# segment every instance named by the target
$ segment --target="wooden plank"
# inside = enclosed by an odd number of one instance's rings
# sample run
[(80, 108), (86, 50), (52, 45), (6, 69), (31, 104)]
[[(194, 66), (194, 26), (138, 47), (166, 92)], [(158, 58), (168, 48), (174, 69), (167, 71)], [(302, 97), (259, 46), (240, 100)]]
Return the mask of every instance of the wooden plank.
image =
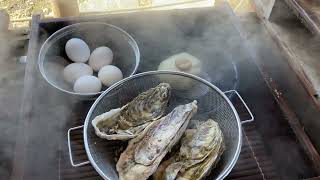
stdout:
[(9, 15), (6, 10), (1, 10), (0, 8), (0, 33), (7, 32), (9, 28), (10, 23), (10, 19)]
[(309, 33), (304, 27), (284, 1), (276, 1), (270, 20), (268, 21), (261, 17), (262, 22), (266, 28), (272, 38), (280, 49), (282, 53), (286, 58), (287, 62), (291, 68), (296, 74), (300, 81), (304, 86), (305, 89), (308, 93), (316, 106), (320, 111), (320, 101), (319, 97), (320, 87), (320, 76), (318, 76), (316, 72), (318, 67), (320, 67), (320, 62), (318, 62), (319, 53), (319, 48), (318, 43), (316, 38)]
[(294, 11), (299, 18), (301, 18), (301, 19), (309, 30), (316, 35), (320, 35), (320, 1), (318, 0), (285, 0), (285, 1)]
[[(301, 143), (304, 150), (310, 159), (317, 173), (320, 173), (320, 156), (310, 139), (304, 130), (304, 128), (297, 116), (292, 110), (288, 104), (283, 96), (279, 93), (277, 85), (269, 76), (269, 75), (265, 69), (263, 64), (260, 64), (259, 66), (267, 85), (268, 85), (271, 90), (272, 94), (273, 92), (274, 97), (281, 108), (297, 138), (300, 143)], [(311, 91), (314, 92), (314, 90), (309, 84), (309, 80), (308, 82), (307, 77), (302, 74), (303, 70), (301, 66), (298, 65), (298, 63), (289, 63), (296, 73), (299, 78), (306, 86), (304, 86), (310, 94)], [(286, 49), (288, 47), (287, 46), (282, 46), (284, 49), (285, 54), (291, 58), (295, 56), (291, 53), (289, 53), (290, 51)], [(320, 110), (319, 102), (316, 100), (312, 102), (316, 102)], [(268, 22), (265, 22), (266, 26), (268, 26)], [(274, 36), (272, 37), (276, 38), (279, 36)], [(310, 96), (313, 98), (314, 100), (314, 96)]]
[(305, 131), (303, 126), (295, 113), (290, 107), (285, 99), (282, 95), (278, 90), (279, 89), (276, 83), (270, 77), (268, 73), (265, 68), (263, 63), (259, 63), (258, 66), (264, 78), (266, 83), (269, 87), (270, 88), (273, 95), (287, 119), (289, 124), (291, 127), (301, 145), (312, 163), (313, 166), (317, 173), (320, 173), (320, 156), (310, 139)]
[(318, 93), (315, 86), (311, 82), (309, 77), (307, 76), (305, 71), (304, 68), (301, 63), (304, 59), (300, 59), (295, 50), (283, 39), (281, 34), (273, 27), (272, 23), (267, 22), (263, 21), (265, 26), (270, 33), (271, 37), (274, 39), (277, 44), (281, 49), (281, 50), (286, 57), (288, 63), (292, 69), (297, 75), (299, 79), (304, 86), (304, 87), (309, 94), (315, 104), (318, 108), (320, 111), (320, 102), (318, 98)]
[(314, 177), (305, 179), (303, 180), (320, 180), (320, 176), (316, 176), (318, 177)]
[(32, 110), (33, 106), (32, 104), (33, 94), (31, 91), (34, 89), (32, 87), (36, 84), (33, 76), (31, 76), (34, 72), (37, 66), (36, 64), (37, 54), (35, 53), (38, 46), (39, 29), (40, 15), (34, 15), (31, 26), (30, 38), (27, 57), (27, 64), (25, 70), (25, 74), (29, 74), (25, 77), (24, 82), (29, 82), (24, 84), (24, 91), (21, 106), (20, 116), (18, 126), (16, 144), (15, 148), (13, 164), (13, 170), (10, 179), (15, 180), (22, 180), (24, 175), (24, 168), (26, 155), (26, 151), (28, 139), (28, 133), (27, 131), (30, 124), (29, 123), (32, 118)]
[(53, 11), (54, 17), (59, 17), (74, 16), (78, 16), (79, 14), (79, 10), (78, 1), (76, 0), (50, 0)]
[[(258, 59), (257, 54), (251, 50), (255, 49), (246, 41), (242, 42), (249, 51), (251, 56), (253, 57), (264, 80), (277, 103), (286, 117), (288, 123), (296, 136), (297, 139), (301, 145), (312, 164), (313, 167), (317, 173), (320, 173), (320, 156), (307, 134), (304, 130), (304, 128), (296, 114), (289, 105), (285, 98), (278, 89), (279, 89), (278, 85), (273, 80), (270, 76), (264, 64), (269, 62), (261, 62), (256, 59)], [(233, 22), (243, 39), (248, 36), (240, 24), (238, 19), (235, 17), (233, 17)], [(262, 22), (268, 23), (268, 21), (263, 18)]]
[(253, 0), (257, 14), (262, 18), (270, 19), (269, 18), (271, 13), (274, 5), (275, 4), (275, 0)]

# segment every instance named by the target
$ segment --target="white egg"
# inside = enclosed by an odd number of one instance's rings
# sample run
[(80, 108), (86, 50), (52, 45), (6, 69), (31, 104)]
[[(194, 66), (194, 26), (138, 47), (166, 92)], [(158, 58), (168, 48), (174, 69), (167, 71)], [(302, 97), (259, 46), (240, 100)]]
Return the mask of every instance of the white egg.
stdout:
[(98, 77), (105, 86), (110, 86), (120, 80), (123, 79), (123, 75), (121, 71), (118, 67), (112, 65), (109, 65), (102, 67), (98, 73)]
[(78, 38), (73, 38), (69, 40), (68, 40), (65, 46), (65, 49), (66, 53), (70, 60), (74, 61), (75, 62), (84, 62), (88, 61), (90, 54), (90, 50), (88, 45), (82, 40)]
[(68, 65), (64, 68), (63, 73), (65, 81), (66, 81), (72, 84), (79, 78), (82, 76), (87, 75), (92, 75), (93, 73), (93, 72), (92, 68), (88, 65), (84, 63), (73, 63)]
[(80, 93), (96, 93), (101, 91), (102, 85), (100, 81), (97, 77), (89, 75), (85, 75), (76, 80), (76, 81), (73, 88), (75, 92)]
[(99, 47), (94, 50), (91, 54), (89, 60), (89, 64), (95, 71), (99, 71), (103, 66), (111, 64), (111, 63), (113, 59), (113, 53), (111, 49), (103, 46), (104, 47)]

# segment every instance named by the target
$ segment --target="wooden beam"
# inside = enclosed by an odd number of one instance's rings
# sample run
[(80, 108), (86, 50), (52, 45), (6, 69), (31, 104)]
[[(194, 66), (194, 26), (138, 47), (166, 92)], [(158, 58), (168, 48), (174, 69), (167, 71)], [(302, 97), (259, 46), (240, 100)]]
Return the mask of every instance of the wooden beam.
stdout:
[[(25, 77), (24, 81), (29, 83), (24, 83), (25, 87), (24, 88), (25, 90), (23, 94), (22, 103), (20, 114), (20, 117), (17, 124), (20, 124), (17, 128), (16, 144), (15, 146), (11, 177), (9, 178), (12, 180), (22, 180), (24, 176), (25, 163), (27, 147), (28, 141), (29, 141), (28, 136), (28, 132), (30, 124), (30, 120), (33, 118), (32, 113), (33, 107), (31, 106), (34, 97), (32, 92), (29, 92), (33, 89), (31, 87), (35, 85), (35, 79), (32, 75), (34, 74), (34, 68), (37, 67), (36, 64), (37, 54), (34, 52), (38, 49), (39, 26), (40, 21), (41, 17), (40, 15), (34, 15), (32, 21), (31, 28), (29, 45), (28, 49), (27, 60), (28, 62), (25, 69), (25, 74), (29, 74)], [(28, 107), (23, 105), (28, 104)]]
[(10, 22), (10, 18), (9, 15), (6, 10), (4, 10), (0, 9), (0, 33), (3, 32), (8, 32)]
[(253, 0), (255, 7), (257, 13), (259, 17), (267, 19), (269, 19), (271, 13), (274, 5), (275, 4), (275, 0)]
[(76, 0), (50, 0), (52, 7), (54, 16), (57, 17), (77, 16), (79, 15), (79, 10), (78, 1)]
[[(266, 83), (280, 108), (285, 116), (288, 123), (291, 128), (296, 136), (296, 137), (311, 163), (313, 168), (318, 175), (320, 172), (320, 156), (317, 150), (311, 141), (311, 140), (305, 131), (300, 119), (288, 103), (286, 98), (279, 92), (279, 88), (278, 84), (274, 81), (268, 72), (264, 61), (257, 61), (258, 58), (256, 53), (250, 50), (254, 49), (251, 44), (246, 41), (243, 41), (244, 48), (248, 48), (251, 55)], [(232, 21), (235, 26), (239, 32), (242, 38), (245, 39), (249, 36), (245, 30), (241, 26), (238, 19), (237, 20), (234, 16)], [(265, 24), (270, 23), (264, 17), (261, 21)]]
[[(297, 139), (302, 146), (306, 154), (311, 162), (314, 169), (317, 173), (320, 173), (320, 156), (318, 152), (305, 131), (304, 127), (301, 123), (301, 121), (296, 114), (292, 109), (283, 95), (277, 90), (280, 89), (275, 81), (273, 81), (271, 77), (267, 71), (266, 65), (262, 62), (258, 62), (257, 64), (260, 71), (267, 85), (270, 89), (276, 101), (279, 105), (289, 124), (291, 128), (295, 134)], [(292, 53), (286, 48), (288, 47), (283, 45), (281, 40), (278, 39), (278, 34), (273, 31), (270, 24), (266, 19), (262, 21), (269, 31), (271, 36), (275, 39), (279, 46), (288, 58), (292, 58)], [(293, 69), (297, 74), (298, 78), (302, 81), (304, 80), (302, 76), (297, 72), (297, 69)], [(295, 63), (289, 63), (290, 67), (293, 68), (293, 66), (298, 65)], [(315, 101), (317, 106), (316, 107), (320, 109), (319, 102)], [(298, 66), (300, 72), (300, 66)], [(308, 85), (304, 88), (309, 87)], [(306, 89), (311, 90), (312, 89)], [(314, 98), (314, 96), (311, 97)]]
[(296, 74), (299, 79), (310, 96), (318, 109), (320, 110), (320, 106), (319, 95), (316, 89), (316, 88), (310, 80), (305, 71), (303, 66), (302, 66), (301, 62), (304, 62), (297, 55), (295, 50), (281, 37), (282, 35), (274, 28), (272, 23), (266, 21), (262, 21), (273, 39), (274, 39), (283, 54), (286, 58), (289, 65)]
[(285, 0), (285, 1), (288, 5), (302, 21), (311, 32), (318, 36), (319, 34), (320, 36), (320, 1), (318, 0)]
[(316, 176), (318, 177), (307, 178), (309, 179), (303, 179), (306, 180), (320, 180), (320, 176)]

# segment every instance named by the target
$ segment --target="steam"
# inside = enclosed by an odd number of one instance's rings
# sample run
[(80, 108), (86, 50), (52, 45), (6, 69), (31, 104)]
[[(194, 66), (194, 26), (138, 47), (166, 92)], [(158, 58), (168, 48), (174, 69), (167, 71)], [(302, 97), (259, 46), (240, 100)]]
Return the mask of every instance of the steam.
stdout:
[[(244, 38), (248, 40), (245, 45), (248, 49), (251, 56), (256, 63), (264, 66), (264, 71), (267, 71), (270, 77), (266, 77), (269, 82), (276, 81), (279, 89), (271, 89), (281, 93), (288, 103), (290, 107), (297, 115), (305, 126), (307, 131), (307, 121), (314, 123), (315, 127), (318, 119), (312, 118), (317, 111), (314, 111), (313, 107), (307, 106), (301, 106), (301, 99), (307, 96), (298, 87), (292, 84), (300, 84), (300, 81), (292, 74), (288, 75), (287, 71), (291, 71), (280, 49), (273, 40), (264, 25), (257, 18), (247, 16), (242, 19), (242, 25), (238, 28), (242, 34)], [(287, 121), (287, 116), (271, 105), (267, 105), (267, 101), (260, 100), (264, 105), (263, 109), (257, 109), (256, 112), (265, 112), (263, 116), (260, 116), (257, 126), (265, 141), (266, 147), (272, 158), (278, 174), (284, 179), (291, 179), (306, 178), (315, 176), (310, 163), (305, 153), (301, 148), (301, 146), (297, 141), (294, 134)], [(286, 5), (283, 1), (275, 1), (282, 4), (274, 6), (270, 19), (275, 28), (278, 25), (291, 30), (276, 34), (282, 38), (288, 38), (287, 35), (291, 32), (291, 38), (296, 41), (291, 41), (290, 47), (300, 44), (299, 50), (308, 50), (311, 45), (310, 40), (314, 39), (301, 22)], [(315, 131), (312, 137), (319, 137), (318, 128), (314, 128)], [(311, 38), (304, 44), (302, 36)], [(262, 91), (257, 93), (261, 96)], [(306, 57), (299, 57), (304, 60)], [(292, 157), (296, 157), (293, 162)], [(250, 77), (247, 81), (251, 81)], [(320, 47), (313, 47), (317, 49)], [(273, 114), (271, 117), (269, 113)]]
[(20, 105), (23, 89), (24, 65), (17, 64), (16, 58), (13, 52), (17, 52), (16, 50), (18, 45), (20, 45), (20, 42), (16, 41), (15, 38), (16, 37), (12, 32), (8, 31), (9, 16), (4, 10), (0, 10), (0, 103), (0, 169), (0, 177), (4, 179), (9, 179), (12, 168), (13, 151), (15, 146), (16, 130), (18, 119), (19, 119)]
[[(1, 104), (0, 111), (0, 178), (9, 179), (10, 175), (15, 144), (18, 138), (24, 138), (28, 143), (23, 152), (23, 159), (15, 161), (16, 165), (25, 161), (27, 163), (20, 166), (30, 173), (23, 176), (31, 179), (39, 176), (56, 177), (59, 173), (59, 162), (58, 156), (67, 156), (66, 131), (71, 127), (82, 125), (92, 101), (83, 101), (60, 92), (49, 85), (40, 75), (39, 71), (35, 70), (30, 74), (36, 78), (29, 82), (29, 86), (34, 92), (30, 94), (33, 106), (29, 108), (32, 113), (28, 114), (28, 122), (24, 122), (23, 118), (18, 122), (23, 91), (24, 65), (17, 65), (11, 50), (17, 43), (8, 45), (8, 36), (0, 33), (0, 100)], [(139, 71), (145, 71), (156, 70), (160, 62), (168, 57), (181, 52), (187, 52), (201, 60), (204, 65), (203, 73), (211, 77), (210, 81), (223, 90), (236, 89), (239, 78), (237, 74), (240, 65), (251, 72), (256, 72), (251, 69), (256, 67), (246, 63), (251, 54), (247, 51), (242, 38), (232, 22), (231, 15), (225, 12), (226, 8), (218, 8), (207, 11), (194, 9), (192, 13), (199, 15), (189, 15), (190, 11), (175, 11), (176, 13), (169, 13), (161, 11), (154, 11), (152, 16), (145, 12), (134, 15), (134, 21), (130, 14), (116, 15), (113, 20), (107, 18), (107, 23), (118, 26), (130, 33), (137, 42), (141, 53), (141, 59)], [(257, 48), (249, 47), (253, 51), (259, 51), (259, 48), (265, 48), (260, 38), (264, 36), (260, 28), (256, 29), (257, 22), (253, 22), (253, 26), (246, 24), (246, 29), (251, 33), (245, 36)], [(292, 139), (285, 139), (278, 140), (269, 138), (275, 143), (272, 153), (277, 158), (277, 154), (287, 150), (289, 154), (298, 155), (300, 149), (289, 150), (295, 147), (292, 143)], [(265, 124), (260, 122), (260, 129), (264, 137), (269, 135), (265, 129), (279, 131), (280, 136), (283, 131), (273, 127), (280, 127), (278, 123), (273, 124), (268, 118), (264, 118)], [(241, 81), (242, 91), (248, 90), (247, 83), (255, 81), (255, 76)], [(296, 161), (291, 164), (293, 170), (301, 169), (306, 170), (304, 160), (301, 164)], [(261, 105), (248, 104), (257, 111), (272, 113), (259, 108)], [(69, 163), (65, 157), (62, 163)], [(63, 26), (63, 23), (57, 23), (56, 26)], [(284, 172), (285, 177), (290, 170)], [(274, 108), (271, 104), (268, 108)], [(267, 114), (266, 117), (274, 117)], [(50, 31), (49, 25), (46, 30)], [(276, 72), (277, 67), (273, 65)], [(262, 54), (268, 57), (269, 54)]]

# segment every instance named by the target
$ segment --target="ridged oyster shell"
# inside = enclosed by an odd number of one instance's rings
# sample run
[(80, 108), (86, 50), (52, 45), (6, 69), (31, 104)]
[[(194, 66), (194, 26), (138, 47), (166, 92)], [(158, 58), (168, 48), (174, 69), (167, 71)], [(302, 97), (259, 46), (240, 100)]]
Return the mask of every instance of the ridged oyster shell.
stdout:
[(198, 129), (187, 129), (181, 141), (181, 145), (180, 150), (173, 155), (169, 160), (162, 162), (157, 171), (154, 175), (154, 179), (159, 180), (175, 180), (190, 179), (194, 180), (204, 178), (212, 167), (213, 169), (215, 165), (219, 160), (225, 148), (222, 131), (220, 129), (218, 123), (210, 119), (199, 125)]
[(92, 122), (92, 126), (94, 127), (97, 136), (110, 140), (126, 140), (131, 139), (135, 137), (139, 134), (148, 126), (153, 122), (159, 119), (163, 115), (168, 104), (171, 92), (171, 86), (167, 83), (161, 83), (155, 87), (148, 90), (140, 94), (136, 97), (130, 102), (121, 108), (113, 109), (94, 118)]
[(117, 163), (116, 168), (119, 174), (119, 180), (134, 180), (138, 179), (141, 180), (146, 179), (153, 174), (156, 170), (161, 161), (167, 153), (179, 140), (185, 131), (190, 120), (197, 110), (197, 102), (193, 100), (193, 102), (185, 105), (181, 105), (176, 107), (172, 112), (167, 115), (163, 117), (158, 121), (153, 122), (151, 126), (148, 127), (146, 131), (135, 138), (129, 141), (128, 147), (126, 149), (121, 155), (119, 160)]

